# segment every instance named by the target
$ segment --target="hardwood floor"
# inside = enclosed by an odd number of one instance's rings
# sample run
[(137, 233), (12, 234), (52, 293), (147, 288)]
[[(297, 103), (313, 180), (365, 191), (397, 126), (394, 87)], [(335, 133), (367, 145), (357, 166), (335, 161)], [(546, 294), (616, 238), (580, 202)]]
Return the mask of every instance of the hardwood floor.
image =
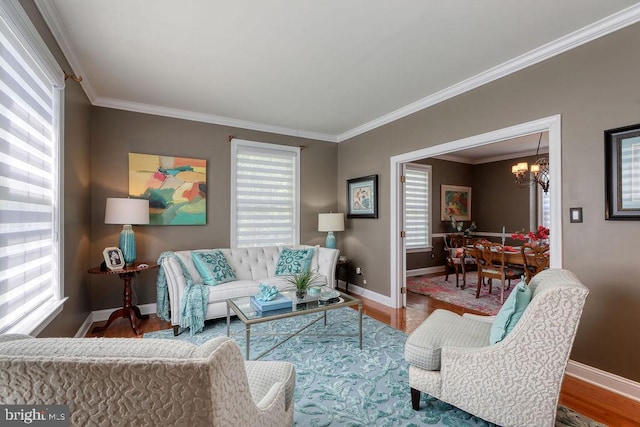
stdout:
[[(570, 376), (565, 376), (560, 397), (560, 403), (596, 421), (615, 427), (640, 426), (640, 402), (624, 397)], [(407, 308), (393, 309), (376, 302), (360, 297), (363, 301), (365, 314), (399, 330), (409, 333), (413, 331), (430, 313), (439, 308), (446, 309), (461, 314), (465, 312), (480, 314), (480, 313), (410, 292), (407, 296)], [(100, 333), (87, 332), (86, 337), (121, 337), (142, 338), (142, 335), (135, 335), (126, 319), (118, 319), (105, 331)], [(148, 319), (142, 322), (141, 328), (145, 333), (170, 328), (170, 324), (159, 319), (154, 314)], [(92, 324), (91, 330), (96, 326), (100, 326), (104, 321)]]

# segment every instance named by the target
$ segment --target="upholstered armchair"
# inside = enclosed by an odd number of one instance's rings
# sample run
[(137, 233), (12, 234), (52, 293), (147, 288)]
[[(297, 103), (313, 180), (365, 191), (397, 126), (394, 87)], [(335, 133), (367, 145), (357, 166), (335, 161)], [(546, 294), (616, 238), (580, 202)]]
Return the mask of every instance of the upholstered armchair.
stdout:
[(409, 381), (414, 409), (418, 410), (421, 391), (488, 421), (504, 426), (554, 426), (561, 384), (588, 291), (572, 272), (559, 269), (548, 269), (537, 274), (530, 283), (531, 300), (510, 332), (498, 343), (490, 345), (489, 337), (495, 316), (458, 315), (445, 310), (436, 310), (408, 337), (405, 349), (405, 358), (409, 364)]
[(198, 346), (175, 340), (87, 338), (33, 338), (22, 335), (0, 335), (0, 401), (4, 404), (50, 404), (69, 405), (71, 425), (202, 426), (207, 425), (230, 426), (284, 426), (293, 424), (293, 394), (295, 383), (295, 370), (290, 362), (258, 361), (244, 361), (239, 348), (233, 340), (225, 337), (216, 338)]

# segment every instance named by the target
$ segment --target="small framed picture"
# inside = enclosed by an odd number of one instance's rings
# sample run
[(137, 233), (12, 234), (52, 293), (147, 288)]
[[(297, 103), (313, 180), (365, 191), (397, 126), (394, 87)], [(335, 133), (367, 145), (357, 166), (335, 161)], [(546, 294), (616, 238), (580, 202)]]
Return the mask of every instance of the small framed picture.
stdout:
[(377, 205), (378, 199), (378, 188), (377, 184), (378, 180), (378, 175), (371, 175), (369, 176), (347, 180), (347, 206), (348, 210), (347, 215), (348, 218), (378, 218), (378, 209)]
[(116, 247), (108, 247), (103, 250), (103, 255), (106, 265), (109, 270), (118, 270), (123, 269), (125, 265), (125, 261), (122, 253), (120, 249)]

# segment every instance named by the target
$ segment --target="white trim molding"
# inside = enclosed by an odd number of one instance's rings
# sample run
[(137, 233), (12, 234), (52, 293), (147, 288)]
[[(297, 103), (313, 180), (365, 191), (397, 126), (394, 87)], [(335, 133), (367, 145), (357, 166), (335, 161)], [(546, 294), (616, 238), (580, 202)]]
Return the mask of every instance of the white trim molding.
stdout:
[[(81, 338), (86, 336), (90, 329), (92, 324), (96, 322), (104, 321), (108, 321), (110, 314), (122, 307), (115, 308), (98, 310), (89, 313), (87, 317), (74, 336), (74, 338)], [(157, 311), (155, 303), (148, 303), (150, 304), (137, 305), (142, 315), (155, 314)]]
[(35, 0), (36, 5), (75, 73), (83, 76), (82, 87), (93, 105), (209, 123), (294, 136), (331, 142), (341, 142), (382, 126), (496, 80), (548, 59), (640, 21), (640, 3), (636, 4), (517, 57), (489, 69), (479, 74), (361, 125), (336, 135), (289, 128), (185, 110), (174, 109), (99, 96), (90, 82), (91, 77), (82, 68), (77, 54), (78, 50), (68, 32), (53, 1), (43, 0)]
[(401, 209), (402, 195), (399, 183), (399, 173), (403, 164), (425, 158), (433, 157), (463, 149), (481, 146), (526, 135), (547, 131), (549, 132), (549, 151), (551, 200), (552, 216), (550, 243), (551, 251), (550, 266), (554, 268), (561, 268), (563, 264), (562, 259), (562, 208), (561, 199), (562, 191), (561, 168), (561, 115), (555, 115), (501, 129), (445, 143), (390, 157), (390, 230), (390, 296), (394, 308), (403, 307), (403, 298), (399, 291), (400, 284), (404, 282), (404, 276), (405, 254), (402, 249), (403, 245), (399, 238), (402, 225)]
[(406, 275), (407, 277), (411, 277), (429, 274), (442, 273), (446, 271), (446, 267), (447, 266), (444, 265), (440, 266), (435, 266), (423, 268), (408, 270), (407, 269)]
[(640, 383), (635, 382), (626, 378), (571, 360), (569, 360), (565, 374), (579, 379), (592, 384), (596, 386), (639, 402), (640, 402)]
[(526, 53), (489, 69), (470, 78), (435, 93), (341, 134), (337, 135), (337, 142), (341, 142), (382, 126), (484, 85), (546, 60), (640, 21), (640, 2), (625, 9)]

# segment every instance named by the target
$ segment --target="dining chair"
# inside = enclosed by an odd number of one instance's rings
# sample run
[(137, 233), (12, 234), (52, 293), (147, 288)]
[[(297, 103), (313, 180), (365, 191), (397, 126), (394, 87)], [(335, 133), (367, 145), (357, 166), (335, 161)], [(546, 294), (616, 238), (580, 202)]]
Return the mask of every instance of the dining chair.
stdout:
[(463, 235), (457, 234), (447, 234), (444, 239), (446, 262), (446, 270), (445, 281), (448, 281), (448, 277), (451, 270), (455, 271), (456, 277), (456, 287), (459, 287), (459, 274), (462, 273), (462, 279), (463, 281), (461, 289), (465, 289), (466, 285), (466, 270), (475, 267), (476, 262), (473, 256), (470, 256), (465, 250), (465, 240)]
[(497, 279), (501, 281), (501, 291), (500, 302), (504, 304), (504, 291), (510, 284), (511, 279), (519, 279), (524, 273), (524, 269), (514, 266), (505, 263), (505, 251), (503, 245), (494, 243), (475, 244), (475, 253), (478, 276), (478, 284), (476, 292), (476, 298), (479, 298), (481, 289), (485, 278), (488, 280), (489, 294), (492, 290), (492, 280)]
[(549, 267), (549, 245), (536, 246), (526, 245), (521, 246), (521, 252), (524, 263), (524, 270), (527, 284), (536, 274)]

